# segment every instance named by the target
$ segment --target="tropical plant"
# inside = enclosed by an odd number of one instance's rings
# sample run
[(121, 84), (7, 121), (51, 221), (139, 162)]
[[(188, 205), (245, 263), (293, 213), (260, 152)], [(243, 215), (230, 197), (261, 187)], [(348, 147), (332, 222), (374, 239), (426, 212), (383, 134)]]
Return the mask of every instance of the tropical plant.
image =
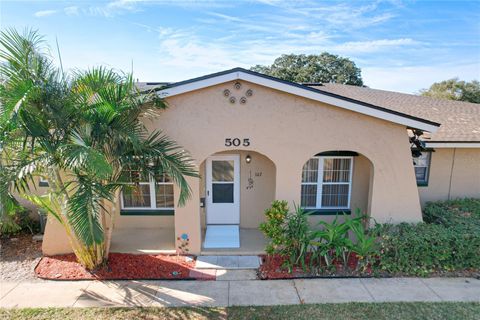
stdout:
[(283, 265), (291, 272), (295, 265), (301, 265), (305, 270), (308, 250), (312, 234), (307, 219), (310, 213), (304, 211), (301, 207), (295, 206), (295, 212), (289, 213), (288, 201), (279, 201), (277, 200), (273, 202), (271, 207), (265, 211), (266, 221), (260, 225), (260, 229), (270, 240), (265, 251), (269, 254), (277, 254), (285, 258)]
[[(183, 205), (191, 192), (184, 176), (198, 177), (187, 152), (158, 130), (148, 131), (142, 122), (142, 118), (157, 116), (157, 111), (166, 108), (166, 103), (153, 92), (141, 93), (136, 89), (132, 76), (101, 67), (69, 76), (54, 66), (52, 59), (47, 53), (42, 39), (36, 31), (27, 30), (22, 34), (12, 29), (0, 33), (0, 57), (3, 61), (0, 70), (2, 78), (0, 89), (0, 124), (3, 134), (0, 141), (3, 163), (13, 179), (1, 185), (11, 186), (32, 202), (42, 207), (64, 227), (78, 260), (88, 269), (94, 269), (106, 261), (115, 213), (107, 208), (115, 208), (118, 192), (129, 187), (125, 171), (137, 171), (147, 175), (157, 176), (166, 174), (180, 187), (179, 205)], [(30, 195), (33, 179), (37, 175), (49, 180), (49, 192), (43, 196)]]
[(300, 206), (295, 206), (295, 210), (293, 213), (289, 213), (287, 216), (284, 234), (285, 234), (285, 239), (283, 249), (281, 254), (287, 257), (284, 264), (290, 272), (295, 265), (301, 265), (304, 270), (306, 270), (306, 262), (308, 250), (312, 237), (312, 233), (309, 226), (308, 219), (307, 219), (311, 212), (304, 211)]
[(349, 240), (349, 247), (351, 251), (355, 253), (358, 259), (356, 269), (360, 271), (366, 271), (367, 267), (371, 265), (372, 261), (379, 253), (377, 248), (376, 237), (369, 233), (365, 226), (365, 216), (361, 215), (360, 210), (357, 210), (356, 217), (347, 221), (349, 228), (353, 234), (354, 240)]
[(15, 222), (15, 213), (22, 209), (18, 202), (9, 191), (10, 189), (10, 180), (8, 175), (9, 173), (4, 167), (2, 163), (2, 159), (0, 157), (0, 224), (0, 235), (8, 235), (13, 234), (21, 230), (21, 226)]
[(350, 228), (346, 215), (344, 215), (346, 222), (339, 222), (339, 216), (337, 215), (331, 223), (324, 221), (319, 222), (320, 229), (315, 231), (313, 235), (314, 240), (311, 241), (311, 245), (315, 248), (315, 256), (322, 256), (327, 267), (331, 267), (334, 259), (340, 259), (346, 267), (347, 265), (350, 254), (350, 245), (351, 243), (348, 238), (348, 232)]

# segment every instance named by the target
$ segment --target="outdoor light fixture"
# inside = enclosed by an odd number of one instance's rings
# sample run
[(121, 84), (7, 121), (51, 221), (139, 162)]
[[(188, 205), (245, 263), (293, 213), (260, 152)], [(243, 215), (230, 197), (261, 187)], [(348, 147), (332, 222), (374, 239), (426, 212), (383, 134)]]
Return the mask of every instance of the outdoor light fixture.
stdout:
[(246, 163), (250, 163), (251, 161), (251, 156), (249, 155), (247, 155), (245, 159)]

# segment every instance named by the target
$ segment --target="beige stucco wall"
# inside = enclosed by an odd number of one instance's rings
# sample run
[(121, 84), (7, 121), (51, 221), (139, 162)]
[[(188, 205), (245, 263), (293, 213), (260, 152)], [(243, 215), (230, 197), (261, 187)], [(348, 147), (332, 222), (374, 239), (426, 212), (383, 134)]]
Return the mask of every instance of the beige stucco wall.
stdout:
[(447, 200), (452, 199), (468, 197), (480, 198), (480, 148), (437, 148), (432, 154), (428, 186), (418, 188), (422, 205), (429, 201)]
[[(169, 108), (161, 113), (158, 118), (144, 120), (149, 129), (160, 129), (190, 152), (199, 171), (201, 163), (210, 155), (220, 152), (256, 151), (272, 161), (275, 165), (275, 178), (261, 183), (275, 187), (254, 202), (242, 201), (246, 218), (242, 220), (243, 226), (256, 226), (261, 219), (260, 210), (272, 196), (289, 201), (292, 208), (294, 203), (300, 203), (301, 170), (305, 162), (312, 156), (320, 152), (336, 150), (348, 150), (357, 152), (364, 156), (355, 158), (352, 200), (352, 209), (359, 207), (368, 212), (379, 222), (415, 222), (421, 220), (419, 196), (416, 185), (406, 128), (393, 123), (253, 84), (242, 81), (242, 88), (237, 91), (231, 82), (168, 98)], [(188, 181), (192, 190), (192, 199), (183, 207), (176, 207), (174, 219), (175, 235), (187, 233), (191, 241), (190, 249), (193, 254), (201, 251), (201, 229), (204, 218), (199, 201), (203, 183), (200, 179), (188, 177)], [(229, 148), (225, 146), (225, 138), (250, 138), (250, 146)], [(237, 104), (231, 104), (223, 94), (223, 89), (229, 89), (237, 98)], [(253, 96), (243, 105), (238, 102), (248, 88), (253, 90)], [(130, 218), (121, 217), (117, 223), (118, 227), (128, 227)], [(148, 226), (152, 217), (134, 217)], [(175, 186), (175, 196), (177, 204), (179, 191)]]
[[(232, 149), (257, 151), (272, 160), (276, 167), (275, 198), (289, 200), (291, 205), (300, 202), (301, 167), (313, 155), (320, 152), (332, 150), (351, 150), (362, 154), (370, 160), (375, 173), (368, 178), (371, 197), (370, 203), (360, 203), (361, 207), (370, 207), (370, 213), (379, 222), (421, 221), (421, 213), (408, 140), (405, 127), (385, 121), (288, 94), (243, 81), (241, 90), (235, 90), (231, 82), (176, 96), (167, 99), (170, 107), (154, 120), (145, 122), (148, 128), (160, 128), (168, 135), (190, 151), (198, 166), (209, 156), (215, 153), (229, 150), (225, 145), (225, 138), (249, 138), (251, 143), (249, 147), (237, 147)], [(176, 208), (175, 224), (185, 219), (190, 221), (183, 226), (199, 237), (191, 237), (194, 251), (199, 250), (201, 241), (196, 220), (201, 220), (198, 196), (186, 208)], [(229, 89), (239, 99), (247, 89), (252, 89), (254, 93), (243, 106), (239, 103), (231, 104), (223, 95), (223, 89)], [(200, 179), (192, 179), (192, 190), (200, 190)], [(366, 187), (363, 192), (368, 193)]]

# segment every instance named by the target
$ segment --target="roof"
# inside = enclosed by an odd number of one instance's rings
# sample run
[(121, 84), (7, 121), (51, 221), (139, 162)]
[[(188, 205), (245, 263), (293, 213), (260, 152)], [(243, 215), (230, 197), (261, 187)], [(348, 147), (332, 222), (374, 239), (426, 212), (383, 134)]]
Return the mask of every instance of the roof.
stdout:
[(158, 94), (163, 97), (169, 97), (231, 81), (238, 80), (242, 80), (254, 83), (274, 89), (321, 102), (388, 121), (404, 125), (408, 127), (431, 132), (435, 132), (438, 128), (440, 124), (427, 118), (422, 118), (385, 107), (354, 99), (334, 93), (320, 90), (316, 88), (284, 80), (241, 68), (232, 69), (212, 74), (179, 82), (169, 84), (160, 88), (156, 89)]
[(135, 85), (140, 92), (146, 92), (151, 90), (155, 90), (168, 85), (171, 84), (168, 82), (135, 82)]
[(401, 93), (341, 84), (325, 83), (327, 84), (310, 84), (310, 86), (324, 92), (332, 93), (367, 103), (387, 108), (399, 112), (420, 118), (428, 119), (442, 124), (436, 132), (431, 134), (429, 142), (447, 142), (451, 143), (474, 142), (480, 142), (480, 104), (440, 99)]

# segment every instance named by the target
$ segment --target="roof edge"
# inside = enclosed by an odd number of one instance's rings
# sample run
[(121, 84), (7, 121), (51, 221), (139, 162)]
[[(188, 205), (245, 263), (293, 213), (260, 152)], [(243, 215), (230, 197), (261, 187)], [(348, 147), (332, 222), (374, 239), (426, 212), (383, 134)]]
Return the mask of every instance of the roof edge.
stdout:
[[(158, 90), (158, 94), (167, 97), (195, 90), (238, 79), (248, 81), (286, 92), (347, 109), (382, 119), (431, 132), (435, 132), (440, 125), (439, 123), (382, 107), (328, 92), (301, 84), (284, 80), (249, 70), (237, 67), (235, 68), (170, 84)], [(367, 108), (384, 113), (391, 114), (397, 118), (394, 119), (370, 112), (363, 112), (353, 105)], [(322, 95), (331, 99), (320, 99), (317, 95)], [(253, 78), (265, 79), (268, 83), (259, 81)], [(400, 121), (398, 117), (407, 119), (411, 121)], [(286, 88), (291, 86), (292, 90)], [(354, 104), (348, 106), (345, 104)], [(297, 91), (299, 89), (304, 92)], [(247, 75), (242, 77), (243, 74)]]
[(480, 148), (480, 141), (425, 141), (425, 143), (427, 147), (436, 148)]

